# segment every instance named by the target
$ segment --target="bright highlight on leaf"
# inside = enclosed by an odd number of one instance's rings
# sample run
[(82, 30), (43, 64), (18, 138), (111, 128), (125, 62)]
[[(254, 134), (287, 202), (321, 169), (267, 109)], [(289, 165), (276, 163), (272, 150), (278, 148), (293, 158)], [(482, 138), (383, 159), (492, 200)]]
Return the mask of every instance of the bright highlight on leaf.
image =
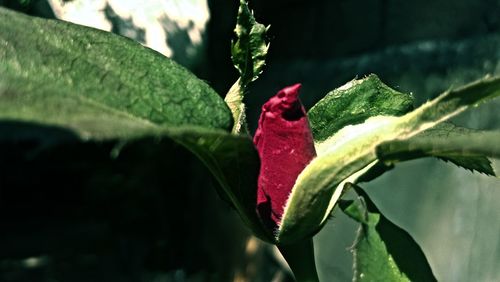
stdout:
[(376, 116), (401, 116), (413, 110), (414, 98), (409, 94), (398, 92), (382, 83), (376, 75), (373, 74), (363, 79), (357, 80), (353, 80), (342, 86), (330, 92), (308, 111), (308, 115), (315, 140), (317, 143), (321, 142), (330, 137), (345, 126), (363, 123), (366, 119)]

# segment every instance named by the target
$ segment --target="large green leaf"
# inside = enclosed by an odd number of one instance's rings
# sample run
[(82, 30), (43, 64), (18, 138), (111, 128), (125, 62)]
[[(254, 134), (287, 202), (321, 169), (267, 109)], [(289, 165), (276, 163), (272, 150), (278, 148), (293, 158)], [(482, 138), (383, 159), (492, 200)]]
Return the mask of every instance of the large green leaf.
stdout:
[(277, 236), (277, 240), (282, 243), (292, 242), (313, 234), (318, 231), (325, 222), (341, 194), (345, 181), (354, 182), (367, 171), (377, 162), (376, 147), (384, 142), (399, 139), (406, 139), (438, 124), (474, 105), (500, 95), (500, 78), (485, 78), (460, 88), (446, 92), (435, 99), (423, 105), (415, 110), (400, 117), (388, 116), (378, 116), (367, 119), (364, 123), (345, 127), (329, 138), (316, 144), (318, 156), (299, 175), (289, 198)]
[[(163, 144), (162, 140), (172, 140), (184, 146), (200, 158), (215, 176), (245, 222), (261, 238), (269, 241), (272, 236), (262, 227), (255, 211), (255, 190), (259, 164), (259, 159), (252, 142), (248, 136), (236, 136), (227, 131), (232, 125), (231, 113), (223, 101), (210, 87), (183, 68), (157, 53), (123, 37), (64, 22), (33, 18), (0, 8), (0, 57), (2, 61), (0, 68), (0, 144), (38, 144), (35, 151), (67, 144), (111, 143), (112, 149), (106, 157), (111, 158), (119, 154), (120, 148), (139, 139), (154, 139)], [(159, 154), (156, 158), (170, 158)]]
[(431, 156), (437, 157), (445, 161), (449, 161), (457, 165), (472, 171), (476, 171), (490, 175), (495, 175), (491, 163), (486, 156), (496, 157), (500, 157), (500, 146), (496, 140), (499, 140), (500, 132), (487, 132), (460, 127), (454, 125), (450, 123), (442, 123), (436, 126), (405, 140), (396, 140), (385, 142), (377, 147), (377, 155), (380, 160), (386, 163), (393, 163), (422, 157)]
[(358, 80), (354, 80), (330, 92), (307, 112), (315, 142), (321, 142), (330, 137), (345, 126), (358, 124), (363, 122), (370, 117), (381, 115), (392, 116), (400, 116), (412, 110), (414, 99), (410, 94), (402, 93), (394, 90), (383, 83), (380, 80), (376, 75), (372, 74), (365, 78)]
[(256, 21), (251, 10), (249, 8), (246, 0), (240, 0), (237, 20), (237, 24), (234, 31), (237, 37), (236, 41), (232, 41), (231, 48), (232, 60), (234, 65), (238, 70), (240, 74), (240, 78), (233, 85), (226, 95), (225, 100), (232, 112), (234, 121), (233, 133), (238, 134), (247, 132), (246, 114), (245, 105), (243, 99), (249, 83), (256, 80), (263, 70), (269, 46), (266, 42), (266, 33), (268, 28)]
[(382, 214), (364, 191), (358, 187), (354, 187), (359, 196), (358, 200), (341, 202), (339, 205), (345, 213), (360, 224), (352, 251), (353, 255), (354, 281), (383, 281), (387, 282), (406, 281), (437, 281), (433, 274), (432, 270), (424, 254), (415, 240), (404, 230), (393, 223)]
[[(409, 139), (388, 141), (381, 144), (377, 147), (377, 154), (378, 158), (386, 162), (396, 162), (423, 156), (435, 156), (471, 170), (475, 170), (490, 175), (495, 175), (490, 161), (482, 156), (500, 158), (500, 145), (497, 140), (500, 140), (500, 132), (496, 131), (480, 131), (457, 127), (448, 123), (444, 123), (439, 126), (427, 130)], [(475, 162), (469, 162), (474, 158), (478, 160)]]
[(232, 123), (230, 112), (222, 99), (205, 83), (180, 66), (156, 52), (126, 38), (90, 28), (59, 21), (34, 18), (1, 8), (0, 13), (0, 87), (3, 94), (1, 115), (17, 119), (30, 118), (29, 109), (24, 109), (25, 105), (36, 102), (39, 107), (44, 107), (42, 100), (50, 100), (63, 106), (69, 94), (74, 95), (73, 103), (96, 104), (103, 108), (109, 108), (151, 123), (169, 125), (181, 125), (188, 124), (216, 128), (229, 129)]

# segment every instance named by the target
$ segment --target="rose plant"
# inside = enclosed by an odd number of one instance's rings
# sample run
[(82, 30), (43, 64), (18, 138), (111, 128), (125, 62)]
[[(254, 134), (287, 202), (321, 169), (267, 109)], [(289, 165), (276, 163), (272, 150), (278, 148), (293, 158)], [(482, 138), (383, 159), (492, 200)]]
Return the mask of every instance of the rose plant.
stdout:
[[(409, 234), (385, 218), (358, 183), (374, 179), (401, 161), (430, 156), (453, 162), (461, 167), (494, 176), (488, 157), (500, 157), (500, 152), (497, 141), (500, 133), (478, 131), (455, 126), (446, 120), (471, 107), (500, 96), (500, 77), (488, 77), (449, 91), (414, 109), (412, 96), (390, 89), (375, 75), (353, 80), (329, 93), (307, 112), (299, 101), (300, 83), (285, 87), (263, 105), (257, 131), (252, 138), (248, 131), (243, 100), (250, 83), (256, 80), (263, 70), (269, 45), (266, 41), (266, 27), (256, 21), (245, 0), (240, 0), (235, 40), (232, 44), (232, 59), (241, 76), (222, 100), (207, 84), (167, 58), (130, 40), (115, 35), (68, 23), (30, 17), (0, 8), (0, 120), (3, 125), (14, 123), (14, 127), (3, 126), (0, 143), (17, 144), (27, 138), (40, 141), (37, 152), (64, 145), (69, 141), (79, 143), (112, 143), (111, 158), (119, 153), (122, 148), (142, 138), (168, 139), (186, 148), (200, 159), (213, 174), (222, 189), (220, 193), (234, 208), (246, 226), (260, 239), (276, 245), (290, 265), (297, 281), (318, 281), (311, 239), (329, 219), (333, 209), (337, 206), (361, 226), (354, 248), (355, 281), (429, 281), (436, 280), (423, 252)], [(341, 198), (349, 188), (359, 196), (354, 200)], [(16, 135), (5, 131), (15, 129)]]

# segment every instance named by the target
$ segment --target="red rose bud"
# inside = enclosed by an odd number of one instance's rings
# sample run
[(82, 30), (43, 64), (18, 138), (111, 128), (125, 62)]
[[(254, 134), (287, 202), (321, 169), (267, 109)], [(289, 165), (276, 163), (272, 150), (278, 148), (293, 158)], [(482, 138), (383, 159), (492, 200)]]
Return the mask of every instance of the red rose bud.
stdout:
[(257, 131), (254, 137), (254, 143), (257, 148), (261, 162), (260, 172), (258, 180), (257, 203), (257, 212), (265, 224), (270, 228), (275, 229), (280, 223), (286, 203), (299, 173), (303, 170), (316, 155), (313, 138), (304, 107), (298, 98), (301, 84), (296, 84), (283, 89), (263, 105)]

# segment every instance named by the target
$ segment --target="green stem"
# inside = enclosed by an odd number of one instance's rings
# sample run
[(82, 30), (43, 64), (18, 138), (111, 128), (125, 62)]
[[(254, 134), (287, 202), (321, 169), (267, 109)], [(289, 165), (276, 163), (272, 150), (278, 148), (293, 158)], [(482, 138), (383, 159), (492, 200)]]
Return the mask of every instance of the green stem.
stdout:
[(297, 282), (319, 282), (315, 264), (314, 251), (312, 237), (303, 241), (297, 243), (284, 245), (278, 245), (278, 248), (288, 263), (294, 275)]

